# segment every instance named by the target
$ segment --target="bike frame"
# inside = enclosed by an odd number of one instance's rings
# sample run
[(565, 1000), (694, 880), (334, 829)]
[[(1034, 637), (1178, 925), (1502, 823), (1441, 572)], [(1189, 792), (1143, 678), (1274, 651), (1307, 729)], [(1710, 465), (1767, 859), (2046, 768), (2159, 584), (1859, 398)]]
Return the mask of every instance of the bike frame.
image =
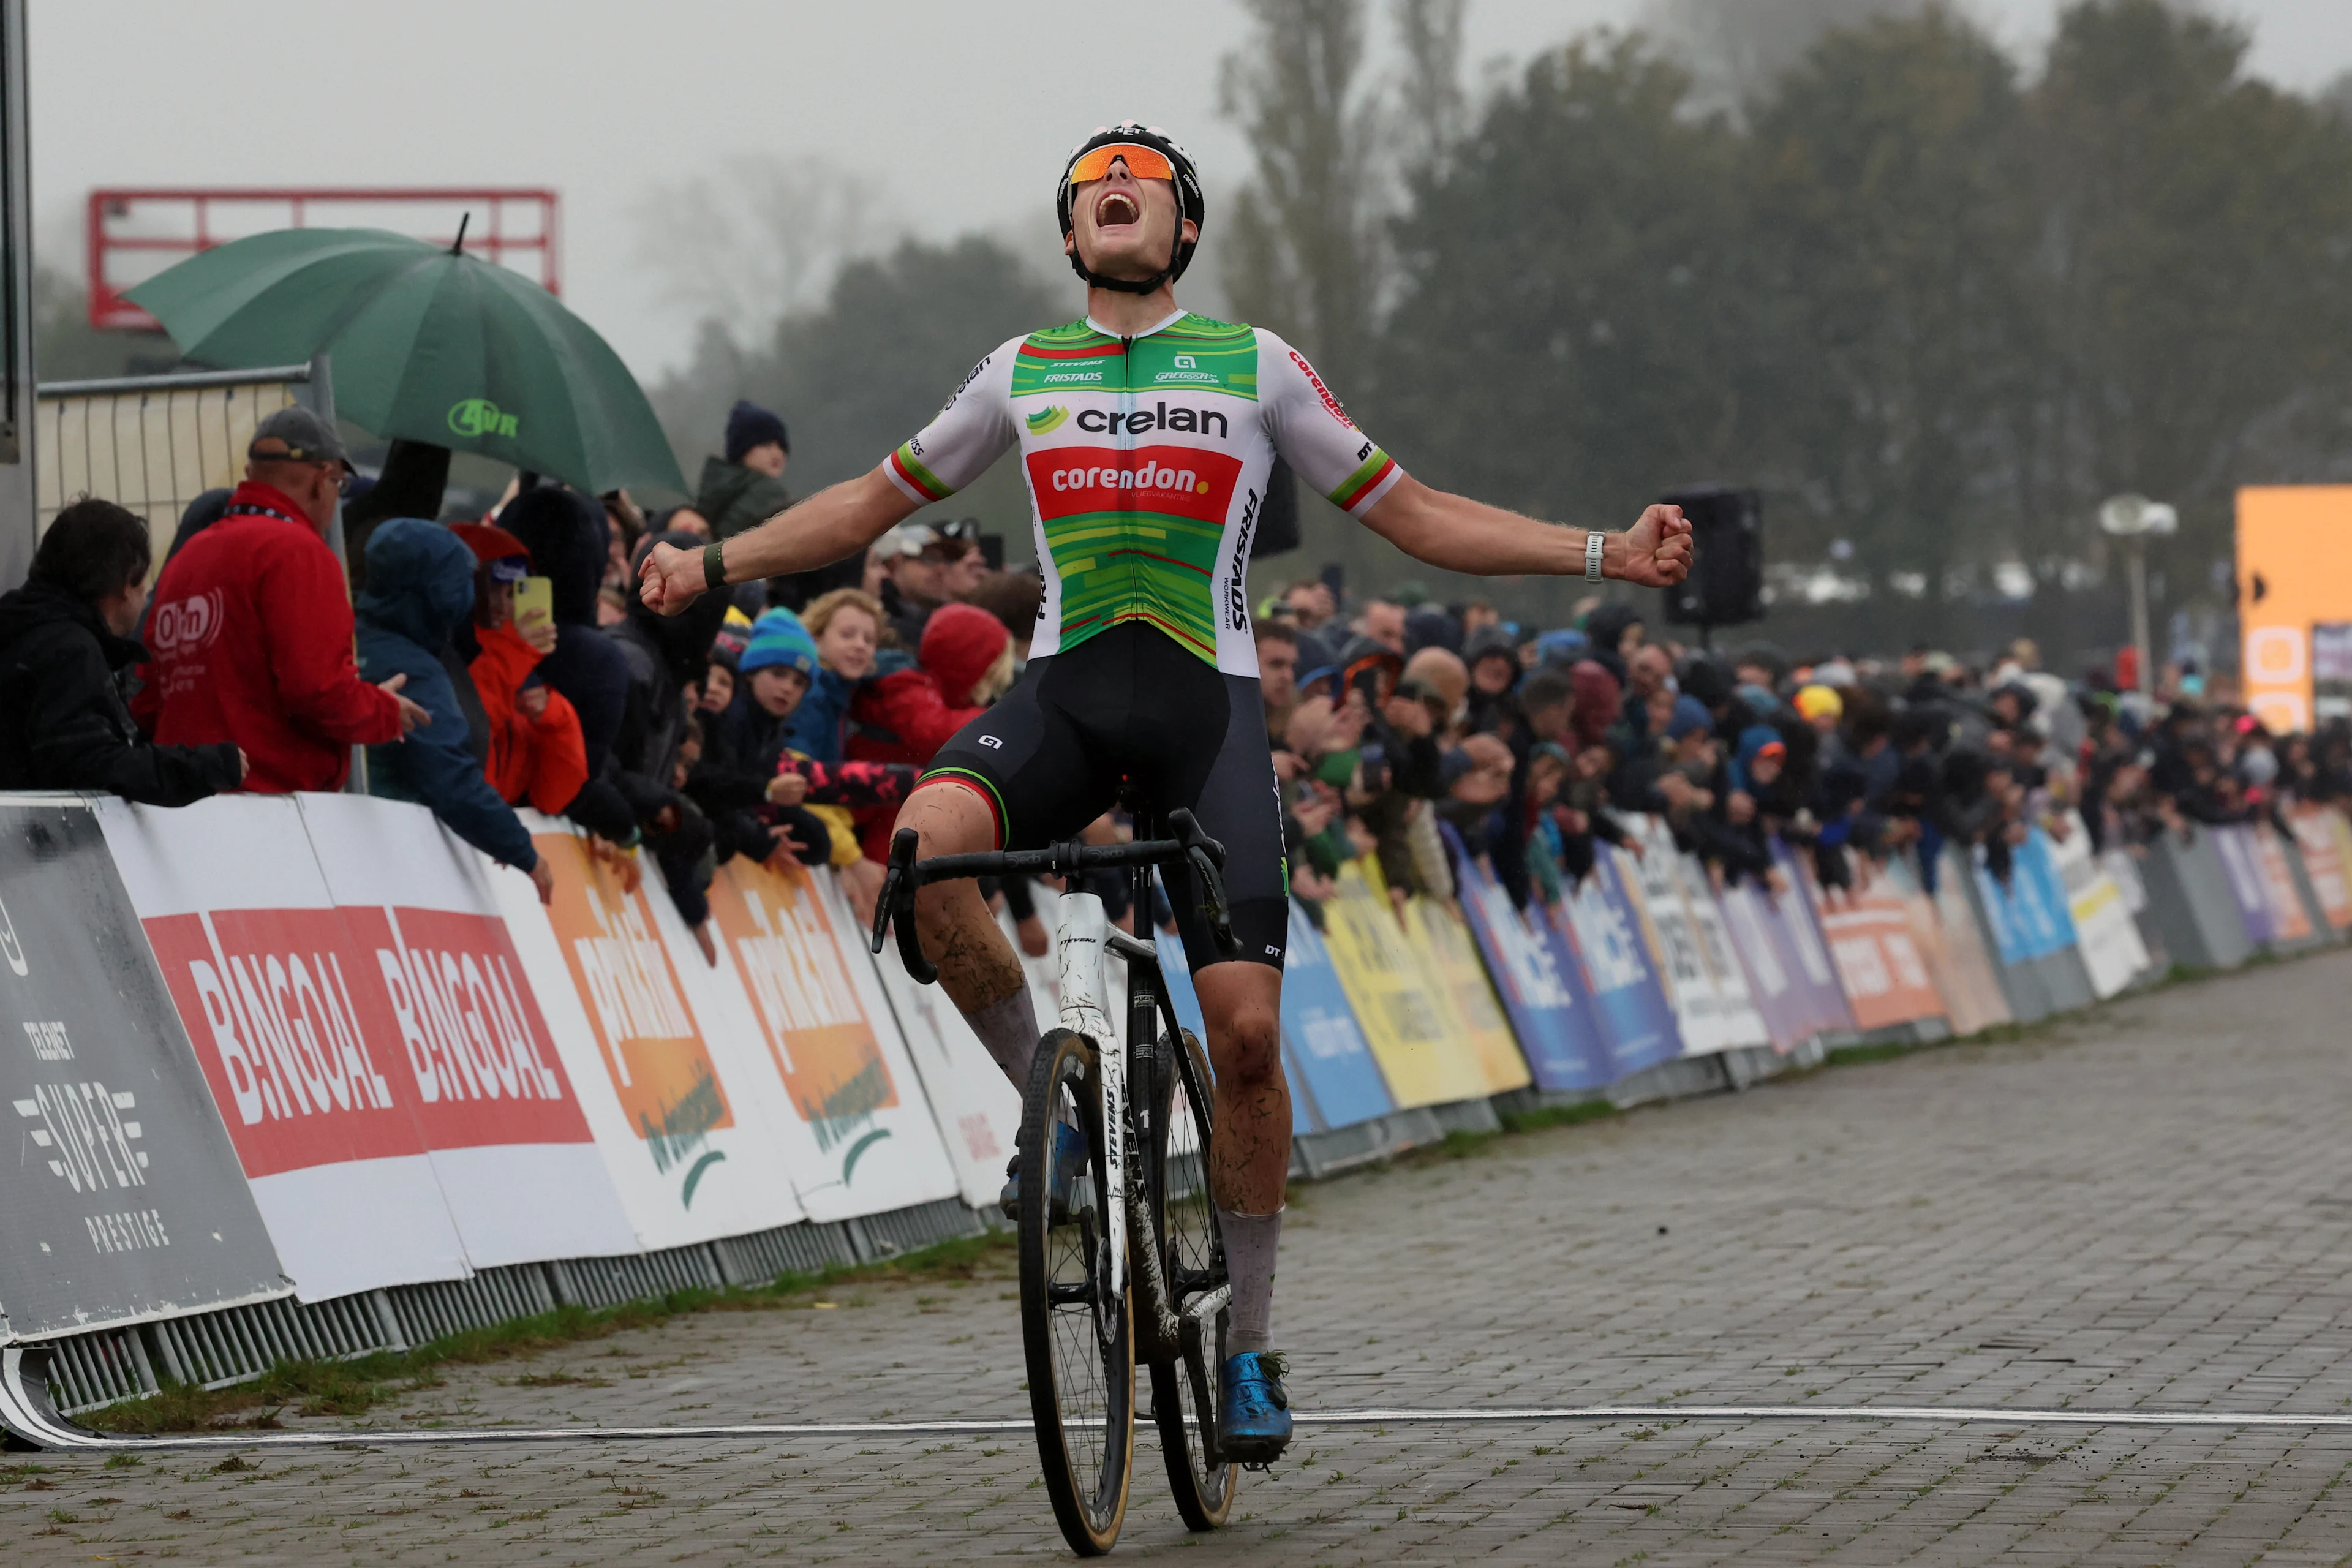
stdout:
[[(1156, 1226), (1135, 1178), (1139, 1173), (1129, 1144), (1132, 1049), (1156, 1046), (1163, 1023), (1180, 1080), (1194, 1071), (1161, 976), (1155, 943), (1129, 934), (1110, 922), (1099, 896), (1070, 889), (1058, 900), (1056, 945), (1063, 1026), (1094, 1043), (1100, 1079), (1105, 1152), (1103, 1205), (1108, 1253), (1108, 1289), (1114, 1297), (1126, 1292), (1132, 1252), (1146, 1277), (1142, 1294), (1149, 1314), (1137, 1324), (1147, 1359), (1158, 1361), (1178, 1354), (1188, 1326), (1198, 1329), (1229, 1300), (1230, 1287), (1202, 1293), (1179, 1315), (1163, 1269)], [(918, 861), (919, 836), (910, 828), (897, 833), (872, 933), (872, 951), (878, 952), (894, 927), (907, 972), (920, 984), (938, 977), (916, 937), (912, 910), (917, 889), (928, 882), (961, 877), (1047, 874), (1069, 879), (1089, 868), (1122, 868), (1131, 876), (1132, 908), (1149, 910), (1151, 866), (1179, 860), (1188, 863), (1202, 891), (1213, 940), (1222, 954), (1237, 957), (1222, 881), (1223, 847), (1201, 832), (1190, 811), (1168, 812), (1169, 838), (1143, 837), (1124, 846), (1088, 847), (1071, 841), (1032, 851), (973, 853)], [(1105, 961), (1113, 952), (1130, 962), (1130, 1026), (1125, 1042), (1113, 1026)], [(1139, 1232), (1142, 1247), (1130, 1248), (1130, 1237)]]
[(1105, 958), (1113, 927), (1098, 895), (1069, 890), (1059, 897), (1057, 946), (1062, 1026), (1095, 1042), (1105, 1128), (1104, 1206), (1113, 1294), (1125, 1289), (1128, 1233), (1127, 1196), (1129, 1062), (1109, 1009)]

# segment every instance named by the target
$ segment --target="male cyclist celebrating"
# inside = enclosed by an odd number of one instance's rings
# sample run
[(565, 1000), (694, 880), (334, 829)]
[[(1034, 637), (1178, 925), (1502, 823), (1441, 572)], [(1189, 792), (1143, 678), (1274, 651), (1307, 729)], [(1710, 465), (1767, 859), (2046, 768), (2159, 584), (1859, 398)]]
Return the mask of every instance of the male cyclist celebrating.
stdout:
[[(1043, 845), (1076, 836), (1131, 778), (1157, 813), (1186, 806), (1229, 853), (1225, 876), (1240, 958), (1223, 962), (1191, 900), (1171, 892), (1208, 1036), (1214, 1086), (1212, 1186), (1233, 1290), (1227, 1358), (1223, 1370), (1223, 1453), (1242, 1462), (1270, 1462), (1288, 1443), (1292, 1424), (1270, 1333), (1271, 1289), (1290, 1151), (1291, 1108), (1280, 1060), (1278, 1011), (1287, 895), (1278, 794), (1266, 747), (1244, 585), (1250, 548), (1276, 456), (1371, 530), (1425, 564), (1469, 574), (1579, 575), (1664, 586), (1688, 572), (1690, 532), (1677, 508), (1654, 505), (1623, 534), (1554, 526), (1420, 485), (1365, 437), (1306, 360), (1270, 331), (1213, 321), (1177, 308), (1171, 289), (1195, 252), (1205, 205), (1190, 157), (1163, 133), (1130, 123), (1098, 131), (1071, 154), (1056, 195), (1066, 255), (1088, 288), (1087, 318), (1007, 342), (981, 360), (932, 422), (865, 477), (835, 485), (761, 527), (696, 552), (658, 546), (643, 567), (643, 600), (666, 614), (723, 584), (817, 568), (857, 553), (912, 512), (971, 483), (1017, 441), (1033, 505), (1045, 597), (1026, 672), (1014, 688), (939, 752), (897, 823), (919, 830), (923, 858)], [(927, 886), (918, 898), (918, 931), (945, 989), (1018, 1089), (1025, 1089), (1039, 1033), (1019, 962), (970, 879)]]

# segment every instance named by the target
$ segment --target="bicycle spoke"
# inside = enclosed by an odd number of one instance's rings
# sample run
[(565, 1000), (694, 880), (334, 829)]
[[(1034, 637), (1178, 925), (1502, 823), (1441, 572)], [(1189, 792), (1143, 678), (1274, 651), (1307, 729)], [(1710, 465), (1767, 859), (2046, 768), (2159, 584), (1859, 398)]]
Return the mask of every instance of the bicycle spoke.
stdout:
[[(1132, 1448), (1133, 1353), (1127, 1300), (1108, 1290), (1106, 1237), (1090, 1194), (1100, 1191), (1102, 1137), (1090, 1047), (1080, 1037), (1056, 1029), (1041, 1045), (1023, 1122), (1022, 1205), (1019, 1229), (1024, 1326), (1032, 1404), (1048, 1492), (1066, 1540), (1083, 1556), (1107, 1552), (1118, 1536), (1125, 1508)], [(1057, 1127), (1081, 1129), (1094, 1170), (1056, 1205), (1050, 1174)]]

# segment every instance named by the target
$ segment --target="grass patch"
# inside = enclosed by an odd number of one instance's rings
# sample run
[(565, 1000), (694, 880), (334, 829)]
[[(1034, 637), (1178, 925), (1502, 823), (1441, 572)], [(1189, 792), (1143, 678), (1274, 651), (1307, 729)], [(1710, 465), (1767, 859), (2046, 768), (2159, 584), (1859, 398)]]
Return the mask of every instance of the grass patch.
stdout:
[[(302, 1416), (352, 1416), (443, 1384), (443, 1368), (520, 1358), (698, 1312), (770, 1310), (801, 1304), (796, 1300), (839, 1285), (896, 1281), (965, 1282), (1004, 1276), (1013, 1244), (1010, 1233), (992, 1232), (979, 1237), (959, 1238), (873, 1265), (837, 1266), (817, 1273), (788, 1275), (762, 1288), (678, 1290), (656, 1299), (600, 1309), (568, 1306), (537, 1316), (447, 1336), (405, 1352), (378, 1352), (347, 1361), (282, 1361), (257, 1379), (213, 1391), (187, 1384), (169, 1384), (157, 1394), (85, 1414), (80, 1422), (101, 1431), (127, 1434), (275, 1428), (289, 1409)], [(551, 1384), (575, 1380), (558, 1374), (523, 1382)]]

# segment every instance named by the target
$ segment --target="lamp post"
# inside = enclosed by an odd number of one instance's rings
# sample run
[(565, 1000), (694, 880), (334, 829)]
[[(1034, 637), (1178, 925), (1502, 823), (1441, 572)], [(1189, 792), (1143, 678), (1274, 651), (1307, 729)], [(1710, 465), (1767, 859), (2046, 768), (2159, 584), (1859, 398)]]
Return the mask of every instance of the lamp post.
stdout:
[(2128, 573), (2131, 637), (2137, 655), (2137, 687), (2140, 696), (2151, 697), (2154, 689), (2147, 591), (2146, 541), (2149, 535), (2169, 535), (2177, 531), (2178, 521), (2176, 508), (2130, 492), (2109, 498), (2099, 509), (2099, 523), (2104, 533), (2128, 541)]

